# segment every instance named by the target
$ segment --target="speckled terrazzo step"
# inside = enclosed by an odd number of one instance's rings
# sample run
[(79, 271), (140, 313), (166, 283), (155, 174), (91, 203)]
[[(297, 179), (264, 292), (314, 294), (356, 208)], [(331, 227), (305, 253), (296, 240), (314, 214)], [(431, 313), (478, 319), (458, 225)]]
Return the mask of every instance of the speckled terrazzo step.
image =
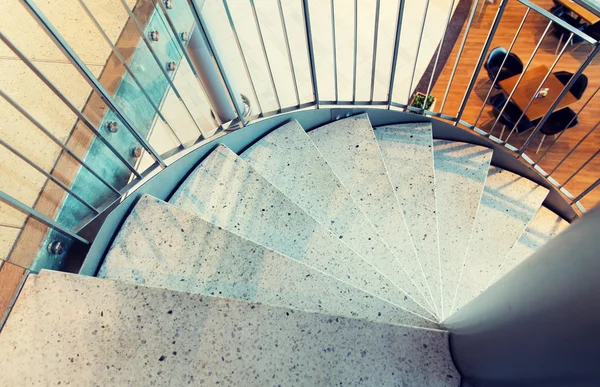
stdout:
[(365, 293), (303, 264), (227, 231), (160, 200), (145, 195), (138, 202), (119, 232), (99, 272), (99, 277), (186, 292), (218, 296), (339, 316), (422, 327), (438, 327), (432, 323), (389, 303)]
[(381, 155), (398, 200), (403, 210), (405, 219), (430, 291), (435, 308), (440, 317), (443, 309), (442, 304), (440, 261), (436, 207), (432, 128), (430, 123), (407, 123), (374, 128), (374, 132), (381, 151)]
[(491, 167), (489, 170), (464, 263), (457, 291), (453, 310), (459, 309), (487, 288), (498, 268), (541, 206), (548, 193), (547, 189), (527, 179), (496, 167)]
[(401, 264), (378, 234), (344, 187), (298, 122), (292, 121), (276, 129), (245, 151), (240, 157), (249, 162), (252, 167), (305, 211), (342, 240), (348, 246), (377, 269), (422, 306), (428, 307), (426, 299), (421, 295), (410, 277), (404, 270)]
[(349, 248), (339, 239), (273, 186), (243, 160), (230, 150), (223, 146), (218, 146), (186, 180), (171, 198), (171, 203), (216, 225), (245, 237), (256, 243), (277, 251), (371, 294), (379, 297), (423, 317), (429, 316), (428, 312), (403, 293), (389, 280)]
[(209, 384), (245, 386), (285, 385), (303, 386), (352, 384), (362, 380), (370, 385), (458, 386), (461, 380), (450, 358), (447, 333), (324, 315), (201, 295), (196, 295), (63, 273), (43, 271), (40, 275), (30, 275), (0, 337), (0, 386), (37, 385), (144, 385), (175, 386)]
[(459, 142), (439, 140), (434, 140), (434, 152), (435, 182), (437, 209), (437, 218), (439, 235), (442, 288), (443, 318), (450, 316), (453, 301), (472, 230), (488, 171), (492, 155), (492, 150), (480, 146)]
[(534, 252), (569, 226), (569, 223), (545, 207), (541, 207), (528, 225), (525, 231), (521, 236), (499, 268), (491, 282), (491, 285), (534, 253)]
[(384, 164), (381, 157), (381, 153), (373, 132), (370, 122), (366, 113), (336, 121), (308, 132), (311, 139), (339, 179), (374, 226), (377, 231), (401, 262), (405, 270), (411, 277), (422, 294), (427, 296), (432, 307), (430, 293), (404, 218), (401, 208), (396, 198)]

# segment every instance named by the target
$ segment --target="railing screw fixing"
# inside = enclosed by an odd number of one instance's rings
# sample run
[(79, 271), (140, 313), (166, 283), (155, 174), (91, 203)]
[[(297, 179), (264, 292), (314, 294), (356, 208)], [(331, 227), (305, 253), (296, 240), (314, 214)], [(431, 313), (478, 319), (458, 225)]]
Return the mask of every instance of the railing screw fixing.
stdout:
[(171, 61), (167, 63), (166, 68), (167, 71), (171, 72), (175, 71), (177, 66), (176, 62), (172, 61)]
[(114, 121), (110, 121), (105, 124), (105, 125), (108, 131), (112, 133), (117, 133), (119, 129), (119, 125), (118, 122)]
[(141, 147), (136, 147), (132, 148), (130, 153), (132, 157), (136, 158), (136, 159), (140, 158), (143, 152), (143, 151)]
[(338, 120), (342, 117), (340, 115), (336, 115), (335, 118), (335, 120)]
[(186, 32), (182, 32), (181, 34), (180, 32), (180, 37), (182, 41), (188, 41), (189, 39), (189, 34)]
[(149, 32), (149, 37), (151, 41), (159, 41), (159, 31), (154, 30)]
[(172, 9), (173, 7), (173, 1), (171, 0), (164, 0), (164, 4), (167, 9)]
[(65, 247), (63, 243), (57, 240), (52, 240), (47, 246), (47, 250), (50, 254), (55, 255), (59, 255), (63, 253), (65, 249)]

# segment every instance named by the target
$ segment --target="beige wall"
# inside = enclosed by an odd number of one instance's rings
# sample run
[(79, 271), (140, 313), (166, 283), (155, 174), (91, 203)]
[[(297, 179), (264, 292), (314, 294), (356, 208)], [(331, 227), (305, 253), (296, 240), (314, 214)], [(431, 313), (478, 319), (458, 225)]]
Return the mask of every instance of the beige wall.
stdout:
[[(69, 99), (77, 108), (82, 108), (91, 89), (20, 3), (14, 0), (0, 0), (0, 29)], [(64, 142), (77, 119), (69, 110), (27, 67), (6, 45), (0, 42), (0, 88), (31, 114), (37, 120)], [(76, 0), (38, 0), (36, 3), (94, 74), (99, 75), (110, 52), (110, 48), (105, 42)], [(32, 124), (3, 99), (0, 102), (0, 115), (4, 121), (0, 128), (0, 137), (16, 148), (49, 172), (58, 157), (60, 148), (52, 143)], [(0, 146), (0, 189), (32, 207), (47, 179), (4, 148)], [(127, 19), (125, 12), (114, 12), (117, 0), (88, 0), (88, 5), (94, 12), (98, 12), (108, 35), (115, 40)], [(0, 224), (22, 226), (26, 216), (0, 202)], [(0, 226), (0, 259), (5, 257), (18, 231), (13, 228)]]

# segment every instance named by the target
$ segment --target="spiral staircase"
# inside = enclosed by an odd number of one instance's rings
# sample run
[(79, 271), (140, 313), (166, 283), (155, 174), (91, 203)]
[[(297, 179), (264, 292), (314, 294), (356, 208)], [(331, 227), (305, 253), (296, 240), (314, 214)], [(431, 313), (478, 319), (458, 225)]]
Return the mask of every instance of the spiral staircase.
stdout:
[(285, 385), (460, 386), (462, 377), (453, 364), (445, 322), (568, 226), (567, 222), (542, 205), (549, 190), (528, 179), (490, 164), (494, 150), (470, 143), (433, 139), (431, 122), (403, 123), (372, 127), (367, 113), (336, 120), (307, 132), (295, 119), (276, 125), (238, 155), (224, 145), (216, 145), (166, 201), (142, 194), (124, 221), (102, 263), (96, 278), (45, 270), (28, 278), (0, 336), (0, 385)]

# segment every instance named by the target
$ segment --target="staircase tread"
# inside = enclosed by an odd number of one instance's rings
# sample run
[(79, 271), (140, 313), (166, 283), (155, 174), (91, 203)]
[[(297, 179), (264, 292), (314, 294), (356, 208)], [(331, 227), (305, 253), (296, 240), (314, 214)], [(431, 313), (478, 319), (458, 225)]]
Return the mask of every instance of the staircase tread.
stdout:
[(525, 231), (513, 247), (493, 278), (492, 283), (503, 277), (507, 273), (524, 261), (547, 242), (556, 236), (568, 227), (569, 223), (553, 212), (545, 207), (541, 207), (528, 225)]
[(493, 152), (492, 150), (481, 146), (460, 142), (440, 140), (434, 140), (434, 152), (435, 182), (439, 236), (441, 272), (442, 276), (443, 314), (444, 319), (450, 315), (453, 300), (476, 216), (477, 211), (487, 175)]
[(383, 300), (363, 292), (328, 275), (216, 226), (163, 201), (149, 196), (143, 196), (138, 202), (118, 234), (99, 272), (99, 277), (186, 292), (217, 296), (352, 318), (361, 318), (393, 324), (438, 328), (436, 325)]
[(351, 194), (356, 202), (375, 227), (377, 231), (402, 263), (405, 270), (411, 277), (417, 286), (421, 294), (431, 301), (424, 274), (418, 259), (400, 206), (395, 195), (381, 156), (380, 150), (367, 114), (361, 114), (336, 121), (308, 132), (309, 136), (334, 172)]
[(350, 249), (339, 239), (273, 186), (243, 160), (230, 150), (223, 146), (218, 146), (186, 180), (171, 198), (171, 203), (214, 224), (306, 264), (351, 285), (406, 309), (420, 316), (427, 317), (429, 313), (405, 295), (401, 293), (395, 285)]
[(490, 167), (481, 201), (477, 213), (476, 218), (464, 263), (454, 306), (454, 310), (460, 308), (487, 288), (495, 273), (525, 229), (527, 225), (541, 206), (549, 191), (545, 188), (525, 178), (505, 170), (495, 167)]
[(396, 385), (458, 386), (461, 380), (450, 358), (447, 332), (417, 329), (299, 311), (208, 296), (191, 294), (64, 273), (44, 271), (29, 277), (0, 337), (0, 351), (5, 355), (0, 358), (0, 385), (51, 385), (62, 384), (85, 385), (180, 385), (201, 383), (257, 386), (277, 384), (286, 385), (317, 385), (350, 384), (363, 378), (373, 385)]
[(439, 315), (441, 315), (442, 307), (440, 259), (436, 210), (435, 183), (433, 153), (433, 143), (431, 123), (407, 123), (403, 124), (388, 125), (374, 128), (374, 133), (381, 151), (382, 157), (396, 196), (403, 210), (405, 219), (430, 291), (434, 305)]
[(421, 296), (411, 278), (403, 269), (401, 264), (375, 230), (373, 226), (361, 211), (298, 122), (291, 121), (271, 132), (245, 151), (240, 157), (249, 162), (251, 166), (270, 182), (310, 215), (336, 235), (355, 252), (379, 270), (389, 279), (423, 307), (427, 307), (427, 301)]

